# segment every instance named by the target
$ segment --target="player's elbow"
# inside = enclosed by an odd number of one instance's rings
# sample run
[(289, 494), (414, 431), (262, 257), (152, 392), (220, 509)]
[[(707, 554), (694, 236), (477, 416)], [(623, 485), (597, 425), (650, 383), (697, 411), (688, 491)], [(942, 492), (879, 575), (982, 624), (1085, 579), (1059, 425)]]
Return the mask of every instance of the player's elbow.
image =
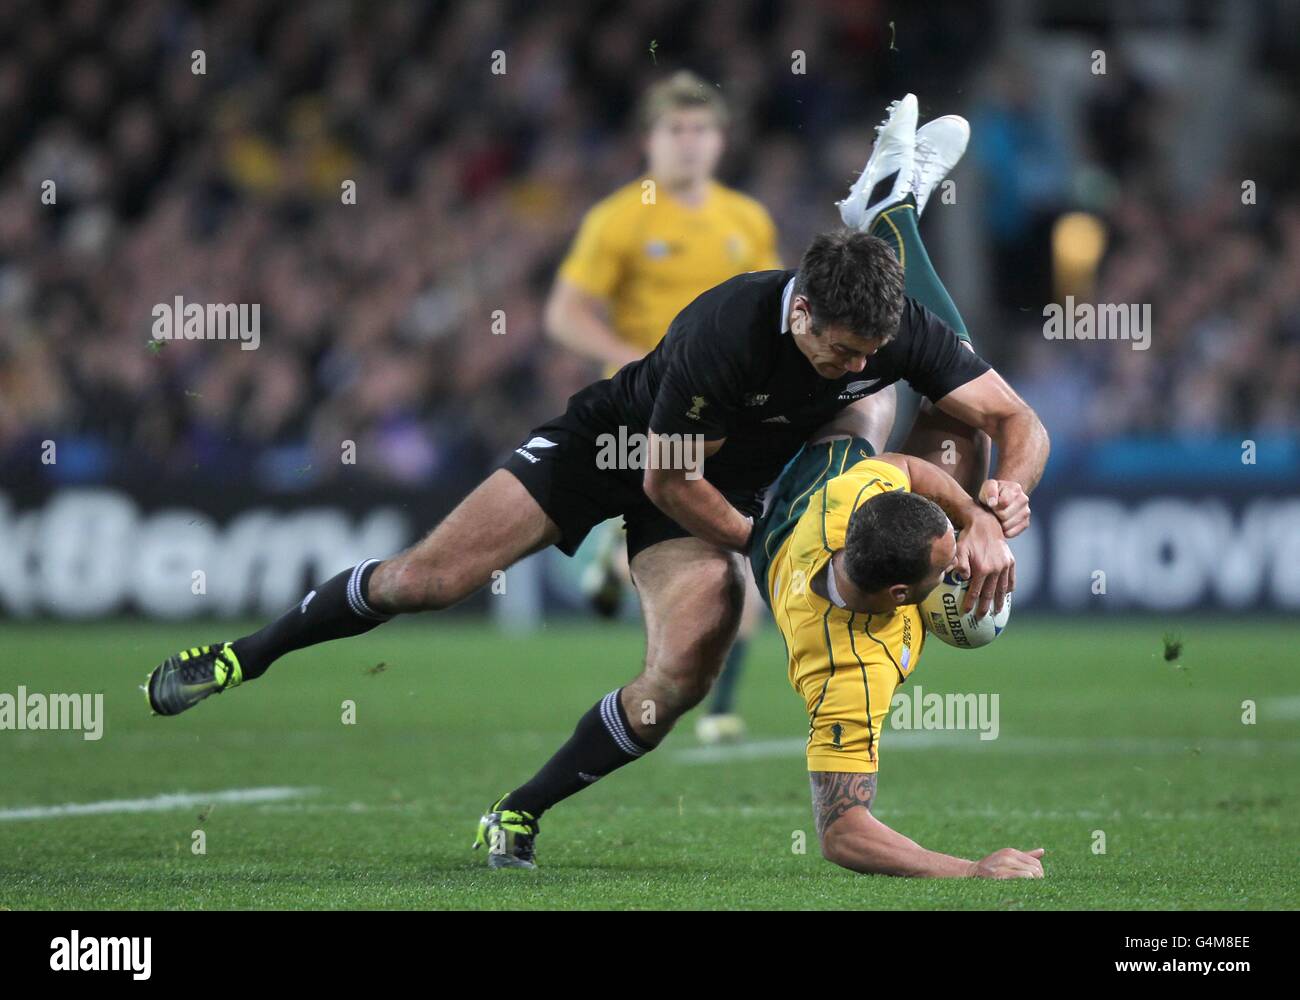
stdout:
[(1047, 431), (1034, 409), (1018, 397), (1009, 406), (1006, 410), (997, 414), (984, 428), (992, 439), (1001, 446), (1009, 441), (1036, 442), (1045, 453), (1049, 445)]
[(1034, 435), (1046, 440), (1047, 433), (1045, 427), (1034, 409), (1025, 400), (1017, 400), (1017, 404), (1010, 415), (1009, 420), (1023, 428), (1029, 429)]
[(1033, 419), (1041, 444), (1041, 448), (1045, 461), (1047, 456), (1050, 452), (1050, 435), (1042, 421), (1031, 408), (1030, 413)]
[(654, 504), (662, 509), (671, 506), (681, 484), (681, 476), (674, 474), (673, 470), (652, 467), (646, 469), (643, 478), (643, 489), (646, 495)]
[(545, 334), (549, 340), (563, 345), (567, 344), (566, 332), (570, 324), (570, 306), (560, 287), (556, 287), (549, 296), (543, 312), (543, 327)]
[(1007, 440), (1016, 439), (1028, 442), (1037, 456), (1039, 467), (1045, 465), (1050, 451), (1050, 440), (1047, 429), (1031, 406), (1021, 400), (1020, 407), (1014, 414), (1004, 432)]

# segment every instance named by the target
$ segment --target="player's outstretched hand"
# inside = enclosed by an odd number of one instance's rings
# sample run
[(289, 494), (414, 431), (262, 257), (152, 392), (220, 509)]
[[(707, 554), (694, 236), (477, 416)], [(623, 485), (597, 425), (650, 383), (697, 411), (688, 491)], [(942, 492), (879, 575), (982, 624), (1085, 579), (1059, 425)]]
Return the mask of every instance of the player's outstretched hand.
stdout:
[(959, 576), (971, 581), (967, 592), (965, 612), (977, 607), (977, 617), (982, 618), (991, 608), (1001, 610), (1007, 594), (1015, 587), (1015, 561), (998, 521), (986, 514), (979, 514), (959, 535), (953, 567)]
[(1027, 878), (1044, 878), (1044, 872), (1040, 858), (1046, 853), (1042, 847), (1026, 852), (1011, 848), (1004, 848), (974, 863), (971, 875), (975, 877), (998, 879)]
[(1029, 498), (1020, 484), (1014, 481), (989, 479), (983, 484), (979, 492), (978, 500), (998, 518), (1006, 538), (1012, 538), (1024, 531), (1028, 527), (1030, 520)]

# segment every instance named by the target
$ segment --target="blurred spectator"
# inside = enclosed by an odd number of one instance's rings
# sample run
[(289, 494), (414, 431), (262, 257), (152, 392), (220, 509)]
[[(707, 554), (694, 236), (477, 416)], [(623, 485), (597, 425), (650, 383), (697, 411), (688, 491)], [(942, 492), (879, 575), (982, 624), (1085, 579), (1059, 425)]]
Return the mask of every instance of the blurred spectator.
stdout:
[[(539, 336), (540, 299), (584, 209), (640, 168), (627, 114), (644, 84), (686, 64), (714, 78), (738, 113), (725, 178), (763, 199), (781, 228), (783, 258), (794, 262), (811, 234), (838, 223), (833, 207), (864, 160), (885, 103), (927, 80), (926, 115), (963, 110), (956, 95), (980, 46), (955, 44), (934, 19), (889, 25), (883, 4), (642, 1), (541, 6), (524, 3), (264, 3), (257, 0), (144, 0), (122, 7), (103, 0), (18, 0), (0, 6), (0, 475), (92, 480), (119, 473), (227, 478), (233, 469), (271, 489), (294, 490), (344, 477), (340, 443), (357, 442), (357, 472), (383, 484), (472, 483), (529, 427), (560, 410), (567, 396), (597, 374)], [(1126, 70), (1088, 106), (1084, 147), (1118, 192), (1102, 211), (1111, 236), (1097, 291), (1099, 301), (1152, 302), (1158, 332), (1149, 353), (1098, 349), (1086, 360), (1009, 347), (1038, 337), (1016, 332), (1050, 295), (1049, 226), (1070, 204), (1071, 162), (1063, 139), (1016, 61), (993, 63), (993, 86), (973, 111), (973, 158), (985, 174), (982, 234), (1011, 323), (981, 316), (980, 348), (1021, 378), (1055, 434), (1300, 428), (1300, 202), (1285, 192), (1244, 212), (1234, 183), (1177, 199), (1160, 190), (1159, 166), (1132, 139), (1163, 95)], [(179, 296), (197, 303), (260, 303), (262, 347), (249, 353), (232, 343), (152, 341), (152, 309)], [(946, 4), (963, 32), (979, 30), (987, 4)], [(40, 465), (40, 442), (59, 442), (58, 467)], [(791, 74), (791, 49), (806, 53), (807, 74)], [(490, 72), (494, 51), (506, 53), (505, 75)], [(1123, 130), (1107, 136), (1105, 124), (1123, 109)]]

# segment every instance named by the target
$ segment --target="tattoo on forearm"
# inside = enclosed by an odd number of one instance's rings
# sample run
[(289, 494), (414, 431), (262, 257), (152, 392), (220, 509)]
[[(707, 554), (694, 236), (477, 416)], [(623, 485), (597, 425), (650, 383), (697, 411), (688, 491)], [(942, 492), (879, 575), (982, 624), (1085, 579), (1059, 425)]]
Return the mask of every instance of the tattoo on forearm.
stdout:
[(870, 811), (874, 798), (877, 782), (877, 773), (810, 772), (816, 827), (819, 839), (835, 821), (854, 808), (862, 807)]

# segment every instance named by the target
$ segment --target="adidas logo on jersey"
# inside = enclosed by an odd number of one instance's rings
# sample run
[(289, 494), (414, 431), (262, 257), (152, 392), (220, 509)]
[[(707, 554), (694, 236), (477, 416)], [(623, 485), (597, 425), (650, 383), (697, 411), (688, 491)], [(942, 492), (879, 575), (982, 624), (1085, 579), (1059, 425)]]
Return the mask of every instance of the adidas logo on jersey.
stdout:
[(768, 418), (766, 418), (761, 422), (770, 423), (790, 424), (790, 420), (784, 415), (779, 415)]

